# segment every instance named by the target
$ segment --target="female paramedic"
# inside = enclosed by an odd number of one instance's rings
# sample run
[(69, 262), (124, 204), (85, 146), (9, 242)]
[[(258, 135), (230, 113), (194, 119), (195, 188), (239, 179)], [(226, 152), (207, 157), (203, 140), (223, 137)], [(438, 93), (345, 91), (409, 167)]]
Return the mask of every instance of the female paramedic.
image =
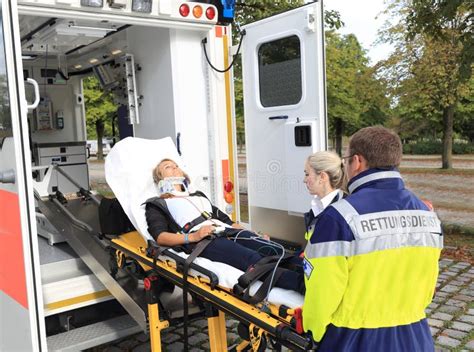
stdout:
[[(173, 160), (164, 159), (153, 169), (153, 178), (158, 187), (160, 196), (152, 198), (146, 201), (146, 217), (149, 231), (159, 245), (166, 246), (182, 246), (186, 249), (190, 244), (198, 242), (206, 237), (219, 232), (225, 235), (215, 238), (203, 251), (199, 256), (215, 261), (225, 263), (243, 271), (256, 264), (264, 257), (270, 255), (282, 255), (283, 248), (274, 242), (268, 241), (232, 222), (230, 218), (211, 203), (202, 192), (188, 193), (189, 178)], [(282, 274), (276, 279), (275, 286), (300, 292), (304, 290), (304, 282), (302, 272), (282, 269)], [(299, 257), (289, 258), (300, 265), (302, 261)]]
[(306, 232), (305, 237), (307, 241), (311, 236), (320, 213), (329, 205), (342, 198), (343, 193), (340, 189), (344, 180), (342, 161), (336, 153), (328, 151), (321, 151), (313, 154), (308, 157), (305, 163), (304, 174), (304, 182), (310, 194), (314, 196), (311, 205), (311, 210), (305, 214), (305, 218)]

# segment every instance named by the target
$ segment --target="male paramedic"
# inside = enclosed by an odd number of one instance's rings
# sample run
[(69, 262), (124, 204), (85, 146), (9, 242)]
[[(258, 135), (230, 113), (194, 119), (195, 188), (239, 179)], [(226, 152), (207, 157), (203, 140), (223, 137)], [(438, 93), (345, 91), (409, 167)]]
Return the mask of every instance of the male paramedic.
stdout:
[(404, 187), (403, 181), (397, 168), (401, 162), (402, 146), (398, 135), (384, 127), (376, 126), (361, 129), (351, 137), (347, 154), (343, 159), (348, 179), (348, 196), (325, 209), (316, 225), (305, 250), (304, 264), (306, 292), (303, 310), (303, 328), (310, 332), (320, 351), (434, 351), (434, 345), (425, 316), (425, 309), (433, 298), (438, 272), (438, 261), (443, 241), (439, 218), (421, 200)]

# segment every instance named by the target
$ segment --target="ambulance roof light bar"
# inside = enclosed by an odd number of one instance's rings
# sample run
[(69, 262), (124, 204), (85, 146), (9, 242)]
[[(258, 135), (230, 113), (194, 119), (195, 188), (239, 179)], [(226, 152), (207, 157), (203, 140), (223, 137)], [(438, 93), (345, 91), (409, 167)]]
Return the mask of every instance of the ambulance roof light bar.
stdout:
[[(178, 0), (167, 0), (163, 1), (147, 0), (35, 0), (18, 0), (18, 10), (20, 15), (43, 16), (79, 20), (96, 21), (109, 21), (116, 24), (141, 25), (171, 28), (182, 28), (196, 30), (210, 30), (217, 22), (218, 11), (213, 3), (205, 2)], [(188, 5), (190, 11), (188, 16), (183, 16), (179, 8), (184, 4)]]
[[(228, 24), (233, 22), (235, 15), (235, 7), (236, 1), (234, 0), (214, 0), (210, 2), (210, 3), (214, 5), (217, 9), (218, 15), (218, 23), (221, 24)], [(202, 2), (209, 2), (206, 0)]]

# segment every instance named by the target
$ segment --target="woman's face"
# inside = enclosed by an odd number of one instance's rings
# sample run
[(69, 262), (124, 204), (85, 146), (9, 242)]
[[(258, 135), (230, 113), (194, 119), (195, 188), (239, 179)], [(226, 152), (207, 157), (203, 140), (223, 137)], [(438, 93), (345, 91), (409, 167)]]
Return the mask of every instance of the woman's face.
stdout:
[(323, 198), (325, 196), (333, 190), (329, 183), (328, 175), (324, 172), (316, 172), (306, 161), (305, 166), (304, 174), (305, 172), (304, 182), (310, 194), (318, 196), (319, 198)]
[(169, 177), (184, 177), (184, 173), (174, 161), (164, 160), (166, 161), (161, 162), (158, 168), (160, 174), (162, 179)]
[(304, 174), (305, 174), (304, 178), (304, 182), (307, 188), (309, 193), (312, 195), (319, 195), (318, 192), (321, 187), (321, 182), (319, 174), (312, 168), (310, 166), (308, 162), (305, 163)]

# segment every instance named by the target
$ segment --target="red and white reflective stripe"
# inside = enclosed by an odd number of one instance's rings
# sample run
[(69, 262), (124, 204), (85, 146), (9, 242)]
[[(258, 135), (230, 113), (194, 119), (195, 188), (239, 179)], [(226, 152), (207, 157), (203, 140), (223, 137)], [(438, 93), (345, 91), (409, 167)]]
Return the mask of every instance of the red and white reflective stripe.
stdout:
[(0, 290), (7, 294), (28, 310), (28, 304), (24, 257), (22, 238), (20, 210), (18, 196), (16, 193), (0, 190), (0, 213), (2, 217), (0, 221)]

